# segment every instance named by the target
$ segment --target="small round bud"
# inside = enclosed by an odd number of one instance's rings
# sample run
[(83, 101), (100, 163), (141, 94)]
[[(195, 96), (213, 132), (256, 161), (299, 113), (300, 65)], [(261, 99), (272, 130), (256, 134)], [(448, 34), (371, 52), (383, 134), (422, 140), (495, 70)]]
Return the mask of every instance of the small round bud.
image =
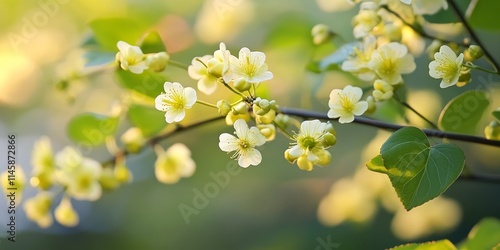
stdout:
[(308, 171), (312, 171), (313, 167), (313, 163), (312, 162), (308, 160), (306, 155), (302, 155), (297, 159), (297, 163), (298, 167), (302, 170)]
[(461, 74), (456, 85), (459, 87), (462, 87), (470, 83), (471, 79), (471, 74), (469, 70), (467, 71), (465, 71), (461, 72)]
[(274, 125), (270, 124), (260, 124), (256, 127), (260, 130), (261, 134), (265, 136), (267, 141), (273, 141), (276, 135), (276, 129)]
[(293, 156), (289, 153), (290, 149), (287, 149), (284, 153), (284, 158), (288, 161), (293, 164), (297, 159), (299, 157), (295, 157)]
[(334, 35), (333, 36), (333, 32), (330, 31), (327, 25), (323, 24), (318, 24), (314, 26), (311, 31), (311, 35), (313, 36), (313, 43), (316, 45), (320, 45), (326, 43), (332, 39)]
[(124, 143), (127, 150), (128, 151), (132, 153), (136, 153), (140, 151), (141, 147), (145, 144), (146, 140), (142, 132), (139, 128), (135, 127), (132, 127), (127, 130), (121, 137), (121, 141)]
[(316, 164), (321, 166), (325, 166), (331, 163), (332, 156), (331, 156), (330, 152), (326, 150), (322, 150), (320, 153), (316, 154), (318, 157), (319, 158)]
[(100, 176), (98, 180), (101, 185), (104, 189), (111, 190), (117, 188), (120, 184), (120, 182), (116, 179), (113, 168), (107, 167), (105, 168), (103, 168)]
[(219, 114), (223, 115), (221, 116), (226, 116), (231, 110), (232, 108), (229, 102), (225, 100), (219, 100), (216, 105), (218, 109)]
[(476, 45), (470, 45), (468, 49), (465, 51), (465, 55), (466, 59), (469, 59), (470, 61), (474, 61), (480, 58), (484, 55), (484, 52), (481, 47), (480, 47)]
[(324, 147), (328, 147), (332, 146), (336, 144), (336, 136), (330, 133), (326, 133), (323, 137), (322, 143)]
[(233, 83), (234, 88), (239, 91), (242, 92), (249, 90), (251, 87), (251, 83), (247, 82), (244, 78), (237, 78), (239, 79), (235, 79)]
[(500, 140), (500, 124), (495, 120), (496, 121), (492, 121), (489, 125), (485, 127), (484, 131), (486, 139), (491, 140)]
[(240, 115), (248, 113), (248, 108), (245, 102), (241, 102), (237, 104), (232, 108), (232, 113), (235, 115)]
[(60, 204), (55, 208), (54, 212), (54, 216), (57, 221), (62, 225), (69, 227), (71, 227), (76, 226), (79, 222), (79, 217), (77, 213), (74, 209), (71, 204), (70, 199), (66, 197), (62, 199)]
[(114, 175), (117, 181), (121, 182), (122, 183), (129, 183), (131, 182), (133, 178), (132, 174), (128, 168), (122, 163), (118, 164), (117, 164), (114, 169)]
[(229, 112), (225, 119), (225, 121), (228, 126), (232, 126), (238, 119), (243, 119), (247, 122), (250, 121), (251, 118), (249, 113), (242, 114), (236, 115), (232, 113), (234, 112)]
[(276, 111), (280, 110), (279, 109), (279, 106), (277, 105), (275, 100), (272, 100), (268, 103), (270, 104), (270, 108)]
[(336, 132), (334, 128), (332, 123), (328, 122), (326, 126), (325, 131), (335, 136), (336, 136)]
[(147, 65), (149, 69), (151, 69), (156, 72), (160, 72), (164, 70), (166, 67), (169, 61), (170, 57), (166, 52), (158, 52), (160, 53), (151, 54), (147, 55), (146, 60), (146, 65)]
[(275, 120), (274, 120), (276, 124), (280, 127), (284, 129), (287, 129), (290, 121), (290, 117), (287, 115), (282, 114), (278, 114), (277, 116), (276, 114)]
[(276, 116), (276, 112), (274, 110), (270, 110), (270, 111), (266, 113), (267, 114), (261, 116), (257, 116), (257, 119), (256, 119), (258, 123), (267, 124), (271, 124), (274, 120)]
[(224, 69), (224, 63), (223, 63), (216, 58), (212, 58), (208, 60), (207, 65), (207, 69), (209, 73), (210, 74), (218, 78), (221, 77), (222, 77), (222, 73)]

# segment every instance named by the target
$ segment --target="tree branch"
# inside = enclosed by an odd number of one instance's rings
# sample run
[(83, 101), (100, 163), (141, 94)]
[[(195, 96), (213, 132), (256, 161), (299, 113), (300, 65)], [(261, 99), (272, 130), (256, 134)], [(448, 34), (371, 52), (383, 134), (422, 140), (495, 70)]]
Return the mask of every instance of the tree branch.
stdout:
[[(428, 137), (444, 138), (473, 143), (498, 147), (500, 147), (500, 141), (490, 140), (480, 137), (455, 133), (447, 132), (435, 129), (421, 129)], [(300, 117), (306, 119), (311, 118), (325, 120), (338, 120), (327, 117), (326, 113), (315, 112), (311, 111), (291, 108), (281, 108), (280, 110), (283, 114)], [(406, 126), (375, 120), (363, 117), (355, 117), (354, 123), (356, 123), (393, 131), (406, 127)], [(493, 175), (477, 173), (462, 173), (459, 178), (463, 180), (486, 182), (500, 183), (500, 175)]]
[[(421, 129), (428, 137), (443, 138), (467, 142), (498, 147), (500, 147), (500, 141), (494, 140), (489, 140), (485, 138), (476, 136), (462, 134), (449, 132), (444, 131), (435, 129)], [(364, 117), (355, 117), (354, 123), (362, 124), (378, 128), (394, 131), (408, 126), (389, 123), (385, 122)], [(305, 110), (289, 108), (281, 108), (281, 112), (285, 114), (305, 118), (311, 118), (325, 120), (337, 120), (327, 117), (326, 113), (323, 113)]]

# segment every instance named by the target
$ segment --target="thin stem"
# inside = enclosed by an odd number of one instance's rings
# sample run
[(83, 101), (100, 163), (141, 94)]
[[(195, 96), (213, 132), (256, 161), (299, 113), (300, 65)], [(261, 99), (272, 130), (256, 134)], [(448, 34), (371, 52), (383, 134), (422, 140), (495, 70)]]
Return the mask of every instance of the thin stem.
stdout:
[(464, 47), (467, 47), (469, 44), (462, 42), (460, 42), (452, 41), (436, 37), (425, 32), (424, 30), (420, 29), (409, 23), (405, 20), (396, 12), (391, 9), (387, 6), (386, 5), (382, 5), (381, 7), (397, 17), (399, 19), (407, 26), (417, 33), (421, 36), (427, 38), (440, 41), (444, 43), (454, 43)]
[(412, 107), (412, 106), (405, 102), (400, 99), (397, 95), (393, 95), (394, 99), (399, 103), (406, 108), (410, 110), (425, 121), (434, 128), (437, 129), (438, 127), (437, 125), (428, 119), (423, 115)]
[(498, 72), (489, 70), (476, 65), (471, 63), (467, 63), (465, 64), (464, 65), (464, 66), (469, 68), (472, 69), (478, 70), (489, 73), (494, 74), (495, 74), (499, 75), (500, 73)]
[(198, 100), (196, 102), (202, 105), (203, 105), (214, 108), (218, 109), (219, 108), (215, 105), (204, 101)]
[(184, 64), (184, 63), (173, 60), (169, 60), (168, 64), (176, 67), (181, 69), (188, 70), (188, 65)]
[(496, 71), (497, 73), (500, 66), (494, 59), (492, 55), (484, 45), (476, 33), (472, 28), (468, 22), (465, 17), (461, 12), (457, 4), (452, 0), (447, 0), (448, 4), (452, 7), (451, 8), (464, 26), (467, 31), (471, 37), (479, 47), (481, 47), (484, 52), (484, 54), (487, 59), (492, 65), (494, 69), (495, 73)]

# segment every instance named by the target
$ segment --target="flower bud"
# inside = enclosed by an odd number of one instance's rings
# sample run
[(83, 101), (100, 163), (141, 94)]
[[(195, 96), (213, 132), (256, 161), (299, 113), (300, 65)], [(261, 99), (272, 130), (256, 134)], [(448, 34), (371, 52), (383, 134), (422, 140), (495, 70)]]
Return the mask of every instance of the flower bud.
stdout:
[(290, 117), (287, 115), (282, 114), (278, 114), (277, 116), (276, 114), (275, 120), (274, 120), (276, 124), (280, 127), (284, 129), (287, 129), (290, 121)]
[(79, 222), (79, 217), (77, 213), (72, 206), (70, 200), (66, 197), (62, 199), (60, 204), (56, 207), (54, 212), (55, 218), (60, 224), (65, 226), (70, 227), (76, 226)]
[(226, 116), (231, 110), (232, 108), (229, 102), (225, 100), (219, 100), (216, 105), (218, 109), (219, 114), (223, 115), (221, 116)]
[(288, 149), (284, 152), (284, 156), (286, 160), (293, 164), (298, 158), (299, 157), (295, 157), (293, 156), (289, 153), (290, 149)]
[(266, 141), (273, 141), (276, 135), (276, 129), (274, 125), (270, 124), (260, 124), (256, 126), (260, 131), (262, 135), (263, 135), (266, 137)]
[(334, 35), (329, 29), (327, 25), (323, 24), (317, 24), (312, 28), (311, 33), (312, 37), (313, 35), (313, 43), (316, 45), (324, 44), (332, 39)]
[(226, 124), (229, 126), (233, 125), (235, 121), (239, 119), (243, 119), (247, 122), (251, 119), (250, 114), (248, 112), (244, 114), (242, 114), (236, 115), (232, 113), (234, 112), (229, 112), (226, 117), (225, 120)]
[(313, 163), (308, 160), (306, 155), (301, 155), (297, 160), (297, 164), (298, 166), (301, 170), (310, 171), (313, 169)]
[(169, 61), (170, 57), (166, 52), (158, 52), (160, 53), (151, 54), (147, 55), (146, 60), (146, 65), (147, 65), (149, 69), (151, 69), (156, 72), (160, 72), (164, 70), (167, 65)]
[(330, 133), (326, 133), (323, 137), (322, 143), (324, 147), (328, 147), (332, 146), (336, 144), (336, 136)]
[(325, 166), (329, 164), (330, 164), (332, 158), (330, 152), (326, 150), (322, 150), (321, 153), (315, 154), (317, 155), (319, 159), (316, 163), (316, 164), (321, 166)]
[(104, 167), (106, 168), (103, 168), (98, 180), (101, 185), (103, 189), (111, 190), (117, 188), (120, 184), (120, 183), (115, 176), (114, 171), (113, 169), (109, 167)]
[(332, 134), (332, 135), (336, 136), (336, 132), (334, 128), (332, 123), (328, 122), (326, 126), (325, 131)]
[(267, 114), (261, 116), (257, 116), (257, 118), (256, 119), (258, 123), (267, 124), (271, 124), (274, 120), (276, 116), (276, 112), (274, 110), (270, 110), (270, 111), (266, 113)]
[(122, 183), (129, 183), (133, 180), (133, 176), (129, 169), (122, 163), (120, 163), (116, 165), (114, 169), (114, 175), (117, 181), (121, 182)]
[(468, 61), (474, 61), (480, 58), (484, 55), (484, 52), (481, 47), (480, 47), (476, 45), (470, 45), (464, 54), (465, 54), (466, 60), (468, 59)]
[(135, 127), (132, 127), (127, 130), (121, 137), (121, 141), (125, 144), (125, 148), (131, 153), (135, 153), (139, 152), (143, 145), (145, 144), (146, 140), (142, 132), (139, 128)]
[(239, 79), (235, 79), (233, 85), (235, 89), (241, 92), (243, 92), (249, 90), (251, 87), (251, 83), (247, 82), (244, 78), (237, 78)]
[(491, 140), (500, 140), (500, 124), (495, 120), (496, 121), (492, 121), (489, 125), (485, 127), (484, 131), (486, 139)]
[(459, 87), (462, 87), (470, 83), (471, 79), (471, 75), (470, 70), (466, 70), (468, 71), (462, 71), (460, 76), (456, 85)]
[(232, 107), (232, 113), (235, 115), (240, 115), (248, 113), (248, 108), (246, 103), (245, 102), (241, 102)]
[(209, 73), (210, 74), (218, 78), (221, 77), (222, 77), (222, 73), (224, 69), (224, 63), (223, 63), (216, 58), (212, 58), (208, 60), (207, 65), (207, 69)]

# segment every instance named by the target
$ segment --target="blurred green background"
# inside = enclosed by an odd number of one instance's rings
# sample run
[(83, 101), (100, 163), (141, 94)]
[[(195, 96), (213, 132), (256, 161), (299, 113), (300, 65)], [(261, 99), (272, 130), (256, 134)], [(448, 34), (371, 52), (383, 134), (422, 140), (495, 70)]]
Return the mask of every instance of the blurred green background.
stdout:
[[(338, 143), (332, 150), (333, 160), (329, 166), (305, 173), (283, 159), (283, 152), (290, 142), (281, 136), (262, 148), (263, 162), (231, 176), (228, 186), (220, 189), (197, 214), (190, 217), (190, 223), (186, 223), (179, 209), (180, 204), (192, 205), (197, 192), (214, 182), (212, 175), (236, 164), (217, 147), (219, 133), (233, 131), (221, 121), (173, 137), (161, 144), (166, 147), (176, 142), (185, 143), (191, 150), (198, 167), (194, 176), (173, 185), (164, 185), (155, 180), (153, 168), (155, 156), (151, 149), (129, 157), (127, 163), (134, 175), (134, 182), (104, 194), (97, 202), (72, 202), (80, 215), (80, 224), (74, 228), (65, 228), (56, 223), (44, 231), (28, 220), (19, 207), (17, 243), (7, 242), (5, 229), (0, 231), (0, 249), (325, 249), (323, 242), (335, 242), (338, 249), (381, 249), (412, 241), (418, 242), (448, 238), (455, 243), (465, 238), (471, 227), (484, 217), (500, 217), (500, 184), (459, 180), (445, 193), (446, 197), (455, 199), (461, 207), (462, 218), (456, 229), (408, 240), (397, 238), (391, 230), (392, 213), (380, 208), (372, 218), (364, 223), (347, 222), (337, 226), (328, 226), (321, 223), (317, 216), (318, 205), (336, 181), (352, 175), (364, 162), (365, 147), (377, 133), (376, 129), (354, 124), (341, 126), (335, 123)], [(0, 4), (0, 129), (3, 160), (7, 134), (16, 134), (18, 138), (18, 161), (28, 175), (31, 170), (31, 153), (34, 142), (43, 135), (50, 136), (55, 152), (71, 144), (65, 133), (65, 125), (72, 116), (86, 111), (109, 113), (114, 101), (123, 96), (124, 90), (120, 88), (112, 74), (104, 73), (71, 83), (67, 91), (57, 91), (55, 86), (58, 81), (83, 65), (81, 43), (90, 33), (88, 22), (100, 18), (127, 17), (160, 33), (172, 58), (188, 65), (193, 57), (213, 53), (222, 40), (234, 55), (242, 47), (266, 52), (266, 61), (275, 77), (266, 83), (272, 97), (283, 107), (297, 107), (326, 112), (328, 95), (331, 89), (359, 83), (353, 76), (339, 72), (316, 74), (308, 72), (304, 68), (311, 60), (332, 50), (332, 46), (315, 48), (309, 32), (316, 23), (325, 23), (346, 41), (352, 41), (351, 19), (357, 10), (329, 13), (324, 1), (297, 0), (291, 1), (240, 0), (186, 1), (79, 1), (75, 0), (25, 1), (3, 0)], [(418, 69), (407, 78), (409, 103), (435, 120), (448, 100), (465, 90), (457, 88), (442, 90), (427, 73), (428, 58), (425, 53), (417, 59)], [(495, 173), (500, 171), (499, 149), (460, 144), (466, 152), (468, 166), (476, 171)], [(488, 90), (492, 97), (498, 97), (499, 78), (478, 74), (466, 89), (482, 88), (481, 83), (493, 87)], [(189, 86), (197, 84), (182, 70), (170, 69), (166, 71), (169, 78)], [(204, 107), (196, 107), (188, 112), (186, 123), (217, 114)], [(103, 146), (83, 152), (99, 161), (110, 158)], [(496, 34), (480, 33), (495, 55), (500, 51), (495, 44)], [(0, 229), (7, 221), (6, 209), (0, 208)], [(206, 96), (200, 93), (200, 99), (215, 102), (222, 96)], [(382, 111), (376, 115), (381, 119), (396, 120)], [(37, 192), (29, 187), (22, 197), (31, 197)], [(491, 109), (500, 106), (500, 98), (493, 98)], [(128, 127), (125, 121), (120, 128), (120, 134)], [(480, 123), (483, 128), (489, 121), (489, 117)], [(422, 126), (418, 119), (410, 116), (411, 120)], [(5, 204), (5, 197), (1, 196), (0, 204)], [(477, 135), (482, 135), (482, 129), (478, 129)]]

